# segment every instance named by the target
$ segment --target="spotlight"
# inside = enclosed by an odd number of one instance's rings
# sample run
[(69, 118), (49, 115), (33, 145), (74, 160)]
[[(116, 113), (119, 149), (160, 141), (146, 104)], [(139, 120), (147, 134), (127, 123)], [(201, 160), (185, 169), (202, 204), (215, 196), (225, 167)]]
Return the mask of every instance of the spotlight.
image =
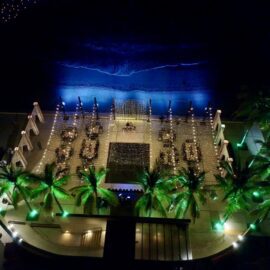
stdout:
[(62, 216), (62, 217), (66, 217), (70, 214), (66, 211), (63, 211)]
[(222, 222), (219, 222), (215, 223), (214, 227), (217, 231), (221, 231), (224, 230), (224, 224)]
[(13, 229), (14, 228), (13, 224), (10, 224), (7, 226), (9, 230)]
[(260, 197), (260, 193), (257, 191), (255, 191), (252, 193), (254, 197)]
[(241, 235), (238, 235), (238, 239), (241, 241), (245, 240), (243, 239), (245, 238)]

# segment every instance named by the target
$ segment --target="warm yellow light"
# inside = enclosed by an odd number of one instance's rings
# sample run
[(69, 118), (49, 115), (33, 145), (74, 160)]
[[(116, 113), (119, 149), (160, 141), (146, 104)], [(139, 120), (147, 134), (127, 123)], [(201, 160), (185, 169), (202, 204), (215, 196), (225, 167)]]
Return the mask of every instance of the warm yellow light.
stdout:
[(88, 230), (87, 233), (87, 235), (92, 236), (93, 232), (90, 230)]

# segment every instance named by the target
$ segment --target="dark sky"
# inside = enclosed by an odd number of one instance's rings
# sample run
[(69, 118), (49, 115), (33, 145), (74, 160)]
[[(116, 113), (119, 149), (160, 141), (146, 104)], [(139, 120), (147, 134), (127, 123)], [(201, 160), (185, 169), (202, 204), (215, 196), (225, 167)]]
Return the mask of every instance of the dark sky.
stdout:
[(201, 48), (195, 53), (212, 61), (219, 74), (217, 89), (239, 88), (244, 84), (255, 85), (268, 84), (269, 42), (270, 23), (269, 8), (267, 2), (257, 1), (200, 1), (191, 0), (187, 1), (163, 1), (143, 0), (139, 1), (99, 0), (41, 0), (35, 5), (30, 7), (19, 14), (18, 18), (7, 23), (1, 23), (0, 27), (1, 43), (1, 88), (6, 89), (9, 93), (16, 91), (30, 91), (34, 97), (43, 93), (55, 82), (55, 71), (51, 63), (56, 60), (67, 58), (76, 50), (80, 50), (80, 44), (91, 43), (91, 41), (117, 42), (161, 44), (179, 44), (185, 46)]

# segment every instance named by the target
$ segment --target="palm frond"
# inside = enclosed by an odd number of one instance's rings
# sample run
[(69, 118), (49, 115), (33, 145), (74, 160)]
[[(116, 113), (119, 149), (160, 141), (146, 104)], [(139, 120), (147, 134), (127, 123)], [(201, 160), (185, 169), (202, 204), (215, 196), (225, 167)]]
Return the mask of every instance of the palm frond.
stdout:
[(118, 199), (114, 192), (111, 191), (107, 189), (101, 188), (99, 188), (98, 191), (98, 195), (103, 199), (109, 203), (109, 204), (113, 206), (117, 206), (119, 203)]
[(19, 192), (17, 188), (13, 188), (12, 197), (12, 203), (15, 209), (17, 209), (18, 204), (19, 200)]
[[(83, 196), (85, 198), (85, 196), (89, 196), (89, 191), (88, 189), (84, 189), (77, 193), (75, 203), (76, 206), (81, 206), (83, 204), (82, 200)], [(84, 199), (84, 203), (85, 202), (87, 199)]]
[(147, 213), (149, 202), (150, 199), (151, 201), (151, 197), (147, 194), (148, 195), (142, 195), (137, 201), (135, 205), (134, 211), (135, 209), (135, 214), (139, 216), (142, 211), (146, 211)]
[(262, 203), (258, 205), (255, 209), (250, 212), (251, 215), (254, 216), (258, 217), (261, 222), (265, 220), (269, 215), (270, 211), (270, 199), (265, 200), (263, 203)]
[(81, 198), (82, 198), (81, 201), (83, 205), (86, 205), (87, 203), (91, 203), (92, 200), (93, 202), (93, 198), (95, 195), (94, 190), (92, 188), (88, 188), (87, 192), (84, 192)]
[(43, 194), (48, 190), (48, 186), (44, 183), (43, 183), (38, 187), (36, 188), (31, 190), (30, 192), (30, 196), (28, 196), (32, 199), (34, 199)]
[(58, 179), (54, 179), (53, 185), (56, 186), (60, 187), (61, 186), (65, 184), (67, 184), (68, 181), (70, 177), (70, 175), (66, 175)]
[(108, 172), (108, 169), (102, 168), (97, 172), (96, 173), (97, 184), (99, 185), (101, 182), (105, 177)]
[(203, 206), (207, 201), (207, 200), (202, 191), (198, 191), (197, 193), (199, 198), (199, 200)]
[(89, 189), (89, 185), (79, 185), (81, 186), (76, 186), (68, 190), (73, 193), (73, 192), (77, 193), (75, 192), (82, 192), (80, 191)]
[(0, 184), (0, 197), (4, 196), (3, 195), (3, 194), (7, 194), (9, 191), (12, 185), (10, 182), (4, 182)]
[(70, 198), (70, 194), (64, 189), (58, 186), (53, 186), (52, 189), (53, 194), (57, 197), (56, 198), (62, 199), (66, 200), (64, 199), (68, 199)]
[(159, 212), (162, 216), (163, 217), (167, 217), (167, 214), (165, 209), (161, 201), (156, 197), (154, 197), (153, 200), (153, 208)]
[(192, 200), (192, 196), (189, 194), (186, 198), (181, 201), (181, 207), (183, 212), (182, 213), (183, 217), (185, 217), (188, 210), (191, 204)]

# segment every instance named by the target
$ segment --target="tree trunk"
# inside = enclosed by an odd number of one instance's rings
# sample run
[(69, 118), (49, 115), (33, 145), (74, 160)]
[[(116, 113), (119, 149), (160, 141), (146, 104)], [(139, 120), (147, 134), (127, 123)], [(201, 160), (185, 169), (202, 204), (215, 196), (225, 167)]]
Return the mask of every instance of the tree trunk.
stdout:
[(54, 193), (53, 192), (53, 196), (56, 202), (61, 213), (64, 213), (64, 211), (60, 203)]
[(19, 191), (23, 198), (23, 199), (25, 202), (29, 210), (32, 211), (33, 210), (30, 204), (27, 199), (25, 194), (22, 188), (21, 187), (16, 185), (15, 188), (18, 188)]

